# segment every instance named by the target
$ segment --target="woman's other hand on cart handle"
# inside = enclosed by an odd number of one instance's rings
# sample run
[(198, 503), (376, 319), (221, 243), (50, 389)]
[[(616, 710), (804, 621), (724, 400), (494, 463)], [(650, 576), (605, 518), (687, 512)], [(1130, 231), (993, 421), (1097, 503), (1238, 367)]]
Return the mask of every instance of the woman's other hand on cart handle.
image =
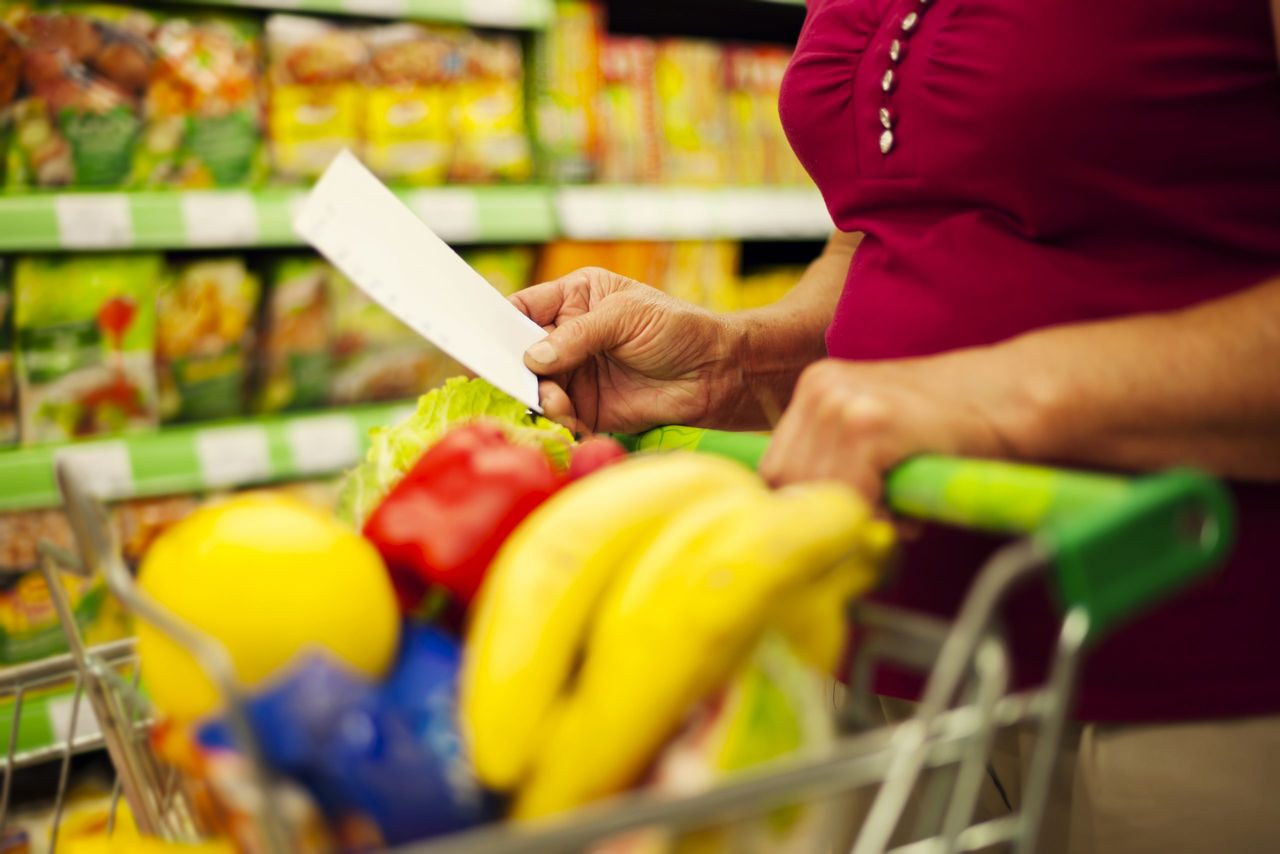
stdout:
[(1228, 477), (1261, 482), (1280, 479), (1280, 278), (1230, 296), (1180, 310), (1043, 329), (988, 347), (961, 350), (925, 358), (865, 363), (823, 360), (804, 372), (760, 468), (774, 484), (834, 477), (854, 484), (871, 497), (879, 497), (883, 476), (901, 461), (920, 453), (1027, 459), (1067, 465), (1142, 470), (1190, 465)]

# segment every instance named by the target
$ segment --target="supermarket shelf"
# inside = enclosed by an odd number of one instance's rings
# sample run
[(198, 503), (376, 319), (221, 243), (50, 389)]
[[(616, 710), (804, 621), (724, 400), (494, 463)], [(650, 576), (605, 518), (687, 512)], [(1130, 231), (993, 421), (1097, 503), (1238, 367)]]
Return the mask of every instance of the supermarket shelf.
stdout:
[(819, 239), (828, 236), (834, 227), (819, 192), (810, 188), (751, 187), (707, 189), (603, 185), (560, 188), (556, 194), (556, 211), (563, 236), (578, 239)]
[(507, 28), (530, 29), (547, 27), (553, 16), (553, 0), (165, 0), (166, 4), (178, 3), (192, 5), (278, 10), (299, 13), (330, 14), (435, 21)]
[[(818, 192), (809, 188), (731, 188), (709, 189), (626, 186), (585, 186), (554, 189), (539, 185), (516, 186), (452, 187), (397, 191), (400, 196), (439, 236), (452, 243), (543, 242), (559, 235), (579, 239), (675, 239), (722, 238), (755, 239), (824, 238), (833, 227)], [(173, 249), (303, 245), (292, 226), (293, 213), (306, 194), (301, 189), (266, 189), (253, 191), (216, 191), (0, 195), (0, 252), (114, 249)]]
[(403, 402), (334, 409), (311, 413), (255, 418), (232, 422), (166, 428), (157, 432), (66, 444), (19, 448), (0, 452), (0, 510), (35, 509), (60, 505), (53, 468), (58, 460), (69, 459), (82, 466), (89, 489), (103, 499), (120, 499), (228, 488), (334, 474), (355, 464), (367, 448), (369, 429), (396, 422), (412, 412), (412, 404)]
[[(266, 189), (251, 191), (215, 191), (103, 193), (55, 193), (0, 196), (0, 251), (18, 251), (159, 248), (165, 249), (300, 245), (302, 241), (292, 228), (293, 212), (306, 195), (302, 189)], [(449, 187), (398, 191), (402, 199), (445, 240), (456, 243), (540, 242), (556, 234), (549, 188), (537, 185), (480, 187)]]

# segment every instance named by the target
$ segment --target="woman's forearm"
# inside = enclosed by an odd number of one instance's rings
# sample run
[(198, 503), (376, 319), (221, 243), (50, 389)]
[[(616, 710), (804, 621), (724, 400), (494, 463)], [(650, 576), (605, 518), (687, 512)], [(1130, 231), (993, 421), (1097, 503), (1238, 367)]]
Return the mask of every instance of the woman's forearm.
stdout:
[(1280, 278), (1249, 290), (1184, 310), (1037, 331), (989, 349), (973, 363), (991, 368), (1008, 391), (995, 406), (994, 421), (1018, 456), (1062, 462), (1150, 469), (1179, 464), (1199, 465), (1233, 478), (1280, 480)]
[(796, 285), (784, 298), (767, 307), (729, 316), (735, 342), (733, 378), (741, 395), (723, 426), (740, 429), (764, 428), (775, 422), (789, 401), (797, 379), (805, 367), (826, 355), (824, 335), (833, 315), (861, 234), (837, 233), (830, 239), (823, 252), (807, 269)]

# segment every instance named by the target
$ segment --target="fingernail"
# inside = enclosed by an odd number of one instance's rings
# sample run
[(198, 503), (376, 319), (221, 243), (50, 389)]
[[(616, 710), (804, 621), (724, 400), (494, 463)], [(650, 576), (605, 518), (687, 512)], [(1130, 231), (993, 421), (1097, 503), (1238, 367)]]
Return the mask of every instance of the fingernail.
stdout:
[(532, 360), (541, 364), (550, 364), (557, 360), (557, 353), (553, 345), (544, 340), (536, 343), (528, 348), (526, 355)]

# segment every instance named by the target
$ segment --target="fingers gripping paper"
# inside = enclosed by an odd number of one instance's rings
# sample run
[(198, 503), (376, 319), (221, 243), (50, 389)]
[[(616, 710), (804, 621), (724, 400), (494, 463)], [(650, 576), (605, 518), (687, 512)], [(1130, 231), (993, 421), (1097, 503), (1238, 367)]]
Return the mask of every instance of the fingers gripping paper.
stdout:
[(295, 230), (374, 300), (463, 365), (539, 413), (537, 377), (523, 365), (523, 351), (546, 335), (543, 330), (519, 311), (421, 221), (350, 153), (343, 151), (325, 171), (295, 217)]

